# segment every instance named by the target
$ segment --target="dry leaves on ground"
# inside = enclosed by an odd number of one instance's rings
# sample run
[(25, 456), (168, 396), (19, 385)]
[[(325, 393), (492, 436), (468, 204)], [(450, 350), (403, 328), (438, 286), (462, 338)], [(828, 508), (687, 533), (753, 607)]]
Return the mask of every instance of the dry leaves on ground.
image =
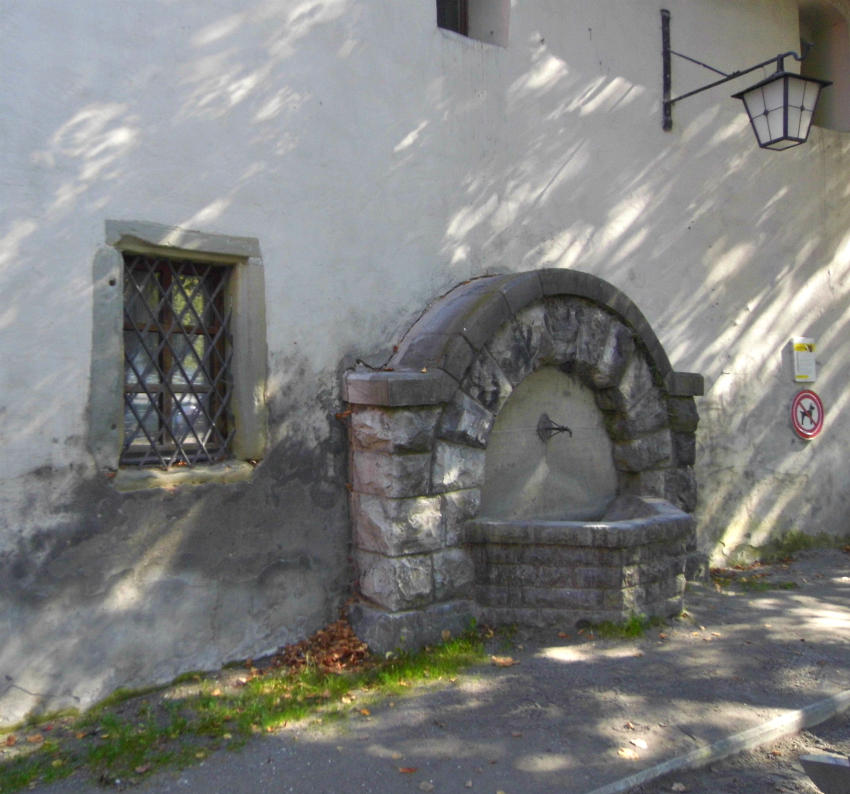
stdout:
[(369, 658), (368, 646), (358, 638), (346, 618), (341, 618), (302, 641), (282, 647), (271, 659), (271, 666), (275, 668), (287, 667), (296, 673), (310, 664), (314, 665), (324, 672), (337, 673), (358, 668)]

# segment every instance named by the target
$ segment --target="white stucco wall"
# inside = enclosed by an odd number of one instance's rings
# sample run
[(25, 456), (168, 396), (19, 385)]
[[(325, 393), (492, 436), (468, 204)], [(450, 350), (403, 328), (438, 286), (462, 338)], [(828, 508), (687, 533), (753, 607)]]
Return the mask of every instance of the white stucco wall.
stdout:
[[(844, 347), (850, 262), (850, 135), (816, 128), (809, 145), (779, 154), (757, 149), (733, 92), (747, 83), (732, 83), (675, 106), (673, 132), (661, 132), (660, 9), (646, 0), (525, 0), (511, 3), (508, 47), (492, 46), (437, 29), (433, 0), (206, 0), (199, 2), (80, 0), (7, 0), (0, 21), (0, 241), (0, 478), (4, 501), (0, 559), (26, 555), (30, 539), (87, 519), (73, 494), (100, 476), (87, 449), (92, 302), (91, 264), (108, 218), (142, 220), (259, 239), (265, 268), (272, 451), (298, 449), (311, 460), (301, 473), (276, 478), (280, 494), (298, 486), (299, 509), (282, 513), (261, 532), (285, 545), (293, 532), (309, 539), (312, 504), (336, 505), (317, 521), (340, 550), (335, 565), (344, 573), (344, 450), (332, 445), (340, 368), (360, 357), (378, 365), (428, 302), (465, 278), (484, 273), (559, 267), (588, 270), (624, 291), (642, 309), (676, 367), (705, 375), (697, 465), (701, 546), (712, 555), (794, 531), (847, 534), (848, 478), (841, 456), (850, 441), (845, 391), (850, 359)], [(671, 0), (673, 48), (730, 71), (798, 46), (796, 0)], [(816, 337), (827, 430), (808, 444), (795, 438), (788, 420), (793, 384), (786, 345), (797, 334)], [(674, 63), (674, 94), (710, 79), (710, 74), (678, 60)], [(104, 537), (112, 531), (109, 515), (97, 518)], [(261, 642), (285, 635), (272, 627)], [(316, 609), (300, 628), (320, 618)]]

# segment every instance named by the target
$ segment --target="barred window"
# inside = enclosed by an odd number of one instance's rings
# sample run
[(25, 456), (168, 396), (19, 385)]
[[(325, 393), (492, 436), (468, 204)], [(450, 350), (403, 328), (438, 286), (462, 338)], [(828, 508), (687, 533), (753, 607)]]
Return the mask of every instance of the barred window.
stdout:
[(231, 267), (220, 265), (124, 252), (124, 439), (120, 457), (121, 465), (170, 467), (215, 462), (228, 458), (234, 431), (229, 417), (231, 394), (230, 361), (231, 351), (230, 328), (231, 314), (225, 298)]

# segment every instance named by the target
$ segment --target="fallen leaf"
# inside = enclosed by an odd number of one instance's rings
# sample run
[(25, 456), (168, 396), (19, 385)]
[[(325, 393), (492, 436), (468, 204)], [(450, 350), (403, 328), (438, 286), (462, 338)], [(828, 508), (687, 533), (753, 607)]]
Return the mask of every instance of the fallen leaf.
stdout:
[(628, 730), (635, 730), (635, 726), (631, 721), (627, 721), (624, 725), (623, 727)]
[(34, 744), (42, 743), (44, 740), (43, 734), (37, 733), (27, 737), (27, 742)]
[(473, 786), (473, 781), (470, 779), (464, 783), (465, 788), (472, 788)]
[(403, 754), (401, 752), (395, 751), (391, 753), (390, 757), (394, 760), (399, 760), (403, 758)]
[(618, 750), (618, 756), (627, 760), (639, 760), (639, 754), (633, 748), (629, 748), (623, 747)]
[(17, 736), (11, 734), (6, 737), (5, 741), (5, 745), (10, 747), (15, 745), (17, 742)]
[(644, 739), (640, 738), (630, 739), (630, 743), (637, 747), (641, 749), (647, 749), (648, 745)]
[(198, 759), (203, 759), (206, 757), (206, 753), (204, 751), (200, 751), (195, 753), (195, 757)]
[(451, 638), (452, 635), (450, 630), (446, 629), (443, 629), (441, 633), (441, 637), (443, 641), (444, 642), (448, 642)]
[(134, 771), (138, 774), (143, 774), (147, 772), (151, 769), (151, 765), (152, 764), (148, 763), (135, 767)]
[(688, 790), (687, 786), (680, 782), (674, 782), (671, 786), (671, 791), (676, 792), (687, 792)]
[(214, 697), (220, 697), (222, 694), (222, 690), (218, 688), (212, 690), (210, 694)]
[(562, 639), (568, 639), (570, 635), (564, 632), (559, 632), (558, 631), (557, 636)]
[(491, 658), (491, 663), (498, 667), (509, 667), (514, 665), (518, 663), (512, 657), (506, 656), (497, 656), (493, 655)]
[(512, 737), (518, 738), (523, 736), (522, 732), (518, 731), (513, 731), (511, 734)]
[(416, 772), (417, 772), (418, 768), (416, 767), (400, 767), (398, 768), (400, 773), (408, 774), (412, 774)]
[(428, 781), (423, 781), (419, 783), (419, 789), (423, 791), (429, 792), (434, 790), (434, 784)]
[(359, 711), (360, 714), (367, 717), (371, 715), (370, 709), (366, 708), (361, 708)]

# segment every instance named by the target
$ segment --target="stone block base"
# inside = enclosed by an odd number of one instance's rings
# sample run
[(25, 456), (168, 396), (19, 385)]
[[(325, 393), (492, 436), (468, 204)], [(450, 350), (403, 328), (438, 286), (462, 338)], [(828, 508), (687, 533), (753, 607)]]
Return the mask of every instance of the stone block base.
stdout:
[(449, 631), (454, 637), (470, 629), (472, 619), (477, 618), (477, 608), (474, 602), (469, 600), (459, 600), (434, 604), (422, 609), (399, 612), (389, 612), (362, 602), (352, 605), (349, 610), (349, 620), (358, 637), (366, 643), (373, 652), (380, 654), (398, 650), (417, 650), (425, 645), (440, 642), (443, 638), (443, 631)]

